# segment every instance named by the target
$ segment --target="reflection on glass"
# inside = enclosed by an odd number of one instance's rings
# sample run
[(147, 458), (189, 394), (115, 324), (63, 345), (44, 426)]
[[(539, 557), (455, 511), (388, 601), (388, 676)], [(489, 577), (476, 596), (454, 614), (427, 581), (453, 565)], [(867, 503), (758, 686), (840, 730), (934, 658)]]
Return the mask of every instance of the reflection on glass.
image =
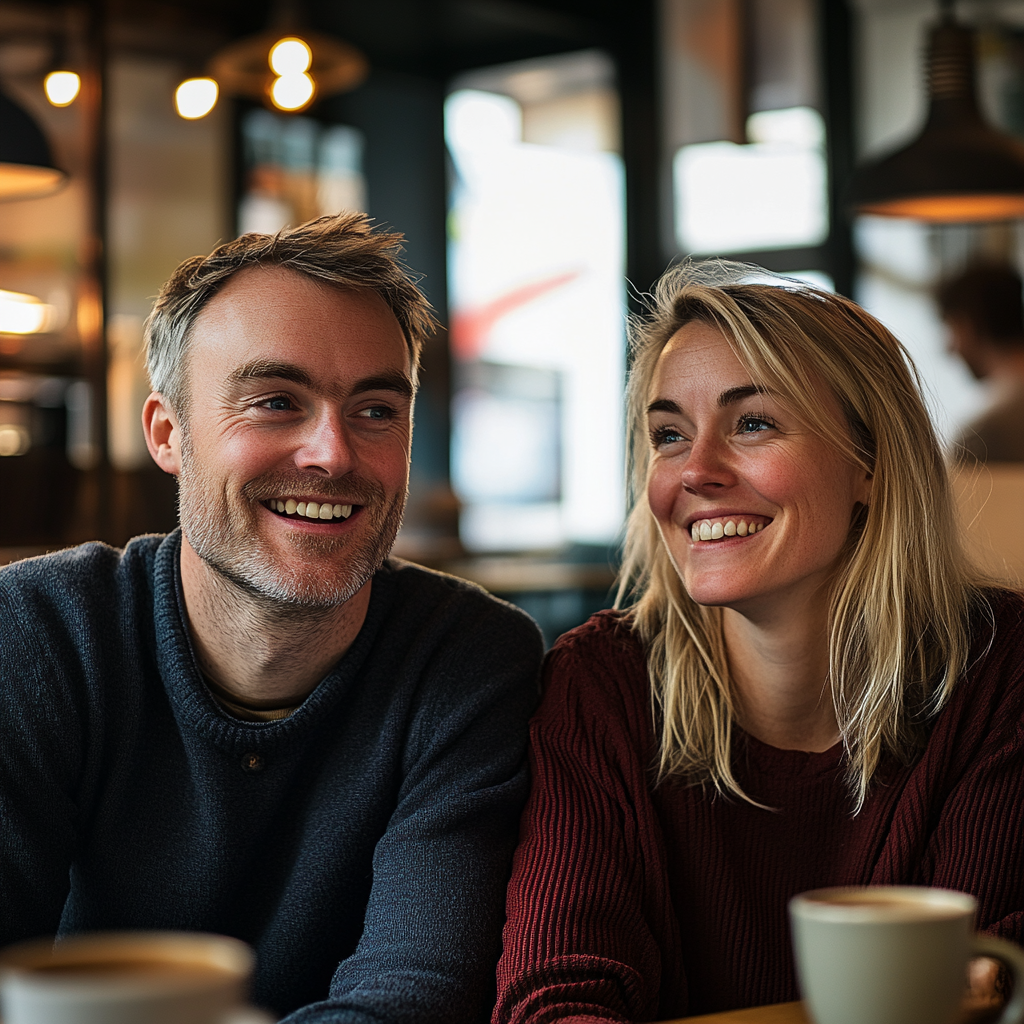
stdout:
[(820, 114), (808, 106), (755, 113), (747, 119), (748, 145), (722, 141), (684, 146), (677, 151), (673, 165), (677, 240), (683, 252), (720, 253), (817, 245), (824, 241), (828, 233), (827, 179), (824, 148), (824, 124)]
[(615, 96), (604, 56), (590, 53), (474, 72), (472, 85), (450, 94), (446, 106), (446, 137), (456, 173), (449, 219), (449, 296), (452, 348), (456, 363), (452, 450), (453, 485), (462, 503), (460, 538), (470, 551), (554, 548), (569, 542), (606, 544), (615, 538), (622, 522), (623, 248), (622, 168), (615, 146)]

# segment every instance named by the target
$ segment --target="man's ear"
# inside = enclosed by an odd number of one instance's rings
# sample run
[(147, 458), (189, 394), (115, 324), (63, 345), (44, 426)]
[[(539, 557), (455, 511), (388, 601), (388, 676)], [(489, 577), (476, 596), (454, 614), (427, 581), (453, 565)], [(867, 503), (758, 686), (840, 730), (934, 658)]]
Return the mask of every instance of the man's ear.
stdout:
[(180, 472), (181, 467), (180, 446), (181, 432), (177, 416), (167, 398), (159, 392), (154, 392), (149, 395), (144, 405), (142, 416), (142, 425), (148, 449), (154, 461), (164, 472), (177, 476)]

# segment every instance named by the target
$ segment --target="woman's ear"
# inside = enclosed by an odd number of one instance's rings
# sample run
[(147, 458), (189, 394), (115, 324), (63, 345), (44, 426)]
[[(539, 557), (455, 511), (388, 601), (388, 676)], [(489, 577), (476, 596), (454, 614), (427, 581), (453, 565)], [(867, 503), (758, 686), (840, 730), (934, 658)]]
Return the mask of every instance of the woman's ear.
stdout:
[(177, 476), (181, 469), (180, 446), (180, 428), (176, 414), (165, 396), (157, 391), (149, 395), (144, 405), (142, 416), (142, 425), (148, 449), (154, 461), (164, 472)]
[(858, 481), (856, 500), (861, 504), (865, 506), (869, 506), (873, 483), (873, 474), (865, 472), (862, 480)]

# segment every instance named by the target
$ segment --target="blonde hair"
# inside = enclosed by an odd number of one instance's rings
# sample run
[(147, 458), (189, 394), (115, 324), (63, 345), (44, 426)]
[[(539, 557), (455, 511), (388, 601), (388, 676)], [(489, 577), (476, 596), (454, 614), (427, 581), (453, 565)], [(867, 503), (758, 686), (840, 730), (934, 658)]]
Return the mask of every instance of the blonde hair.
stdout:
[[(632, 366), (628, 389), (629, 467), (632, 505), (619, 584), (618, 607), (631, 600), (630, 621), (646, 646), (655, 714), (660, 731), (659, 778), (676, 776), (755, 803), (741, 788), (730, 768), (736, 698), (730, 680), (720, 609), (698, 605), (684, 591), (649, 508), (646, 493), (651, 454), (646, 408), (659, 357), (672, 335), (694, 320), (721, 330), (757, 385), (765, 387), (841, 454), (873, 475), (870, 506), (859, 508), (830, 591), (829, 682), (847, 758), (848, 781), (856, 812), (862, 807), (872, 778), (885, 753), (908, 762), (922, 743), (924, 725), (945, 705), (966, 664), (970, 642), (968, 617), (984, 582), (962, 552), (945, 462), (920, 394), (920, 382), (905, 349), (883, 325), (850, 300), (774, 277), (759, 269), (716, 261), (703, 264), (686, 263), (666, 273), (656, 287), (649, 316), (632, 324)], [(850, 429), (838, 432), (824, 402), (816, 401), (823, 383), (836, 398)]]

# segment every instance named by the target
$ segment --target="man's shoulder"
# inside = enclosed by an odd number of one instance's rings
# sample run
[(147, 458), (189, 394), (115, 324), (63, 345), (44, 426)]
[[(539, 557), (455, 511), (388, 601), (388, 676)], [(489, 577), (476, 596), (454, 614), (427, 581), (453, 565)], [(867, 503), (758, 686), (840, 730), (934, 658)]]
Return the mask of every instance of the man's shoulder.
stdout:
[(152, 576), (156, 552), (165, 538), (159, 534), (132, 539), (123, 550), (100, 542), (92, 542), (12, 563), (0, 569), (0, 599), (14, 619), (7, 627), (42, 626), (56, 618), (88, 616), (92, 611), (109, 616), (120, 596), (137, 591), (140, 585), (148, 586)]
[(528, 615), (516, 606), (495, 596), (471, 581), (391, 556), (381, 571), (393, 582), (397, 603), (405, 608), (415, 608), (426, 615), (444, 614), (480, 622), (490, 620), (514, 629), (537, 634), (537, 626)]

